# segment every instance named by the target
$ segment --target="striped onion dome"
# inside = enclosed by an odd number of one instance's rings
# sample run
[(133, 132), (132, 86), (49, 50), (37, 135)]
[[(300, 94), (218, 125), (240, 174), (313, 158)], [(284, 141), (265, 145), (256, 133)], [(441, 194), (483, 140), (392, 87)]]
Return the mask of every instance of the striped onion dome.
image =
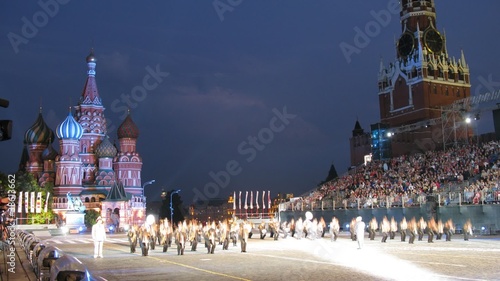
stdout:
[(49, 144), (47, 148), (43, 151), (42, 156), (42, 160), (47, 161), (45, 160), (50, 160), (54, 161), (56, 157), (58, 154), (58, 152), (53, 148), (52, 144)]
[(110, 142), (108, 137), (105, 137), (103, 141), (97, 146), (96, 150), (96, 154), (98, 158), (113, 158), (116, 156), (117, 152), (117, 148)]
[(124, 138), (130, 138), (137, 139), (139, 134), (139, 132), (138, 128), (131, 118), (130, 111), (129, 113), (123, 122), (119, 127), (117, 133), (119, 139)]
[(58, 138), (61, 139), (75, 139), (79, 140), (82, 137), (83, 133), (83, 129), (81, 125), (77, 122), (76, 121), (72, 115), (71, 111), (65, 120), (60, 124), (58, 126), (56, 129), (56, 133)]
[(24, 142), (27, 144), (43, 143), (46, 144), (53, 141), (55, 137), (54, 138), (54, 133), (45, 122), (42, 115), (41, 108), (38, 117), (34, 124), (25, 132), (24, 138)]

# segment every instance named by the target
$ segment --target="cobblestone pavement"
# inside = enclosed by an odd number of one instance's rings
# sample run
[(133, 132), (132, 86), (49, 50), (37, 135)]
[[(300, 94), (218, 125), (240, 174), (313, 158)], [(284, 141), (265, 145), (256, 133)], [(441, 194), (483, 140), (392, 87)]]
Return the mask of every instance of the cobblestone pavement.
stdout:
[(124, 234), (109, 234), (109, 240), (105, 243), (103, 259), (96, 259), (92, 257), (93, 250), (87, 235), (71, 235), (63, 237), (50, 237), (49, 241), (67, 253), (74, 256), (87, 265), (94, 276), (100, 276), (108, 280), (291, 280), (460, 280), (500, 280), (500, 268), (497, 261), (500, 260), (500, 241), (498, 237), (486, 236), (464, 241), (461, 236), (455, 235), (451, 242), (440, 240), (428, 244), (425, 238), (412, 244), (401, 242), (399, 237), (381, 244), (381, 236), (372, 241), (365, 238), (364, 249), (357, 249), (357, 242), (351, 241), (344, 232), (336, 242), (331, 242), (328, 237), (313, 240), (289, 238), (276, 241), (269, 238), (262, 240), (255, 237), (249, 240), (247, 253), (240, 253), (240, 246), (229, 246), (229, 250), (222, 251), (222, 246), (218, 245), (214, 254), (207, 254), (203, 244), (199, 244), (198, 250), (193, 252), (187, 247), (184, 255), (178, 256), (175, 248), (169, 248), (166, 254), (158, 246), (146, 257), (142, 257), (139, 253), (131, 254)]

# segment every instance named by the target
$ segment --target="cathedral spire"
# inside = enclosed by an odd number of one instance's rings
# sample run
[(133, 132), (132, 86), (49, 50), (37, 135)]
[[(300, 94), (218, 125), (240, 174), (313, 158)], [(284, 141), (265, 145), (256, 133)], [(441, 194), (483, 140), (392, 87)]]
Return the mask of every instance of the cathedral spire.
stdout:
[(96, 63), (96, 59), (94, 55), (94, 51), (95, 50), (91, 49), (90, 54), (86, 57), (87, 67), (88, 67), (87, 74), (88, 75), (87, 80), (85, 84), (79, 104), (93, 105), (97, 105), (101, 106), (102, 105), (100, 96), (99, 96), (95, 79), (96, 70), (95, 72)]

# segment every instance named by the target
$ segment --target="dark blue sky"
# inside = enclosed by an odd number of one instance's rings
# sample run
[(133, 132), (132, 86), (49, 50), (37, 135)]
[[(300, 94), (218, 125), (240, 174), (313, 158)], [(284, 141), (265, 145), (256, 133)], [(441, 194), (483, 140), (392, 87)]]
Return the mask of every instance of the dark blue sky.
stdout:
[[(0, 110), (0, 119), (14, 120), (14, 138), (0, 144), (0, 171), (15, 172), (20, 159), (24, 132), (35, 122), (41, 102), (45, 120), (54, 129), (66, 116), (68, 106), (76, 103), (82, 91), (86, 77), (85, 58), (93, 46), (97, 60), (96, 77), (100, 95), (106, 108), (105, 115), (110, 121), (110, 137), (116, 140), (116, 126), (121, 123), (127, 104), (122, 98), (143, 86), (143, 78), (153, 69), (160, 73), (153, 88), (131, 100), (132, 116), (139, 128), (138, 151), (143, 157), (143, 182), (155, 178), (156, 184), (146, 187), (148, 197), (157, 197), (161, 189), (180, 188), (185, 202), (189, 202), (197, 190), (204, 195), (221, 197), (240, 190), (271, 190), (273, 195), (279, 192), (304, 193), (326, 178), (331, 163), (343, 174), (349, 165), (349, 138), (357, 117), (365, 130), (379, 119), (377, 88), (377, 76), (381, 56), (387, 64), (396, 58), (395, 41), (401, 34), (399, 15), (392, 13), (391, 5), (397, 1), (320, 1), (256, 1), (252, 0), (188, 1), (95, 1), (41, 0), (51, 4), (47, 13), (37, 1), (1, 1), (0, 6), (0, 97), (11, 101), (10, 108)], [(458, 58), (462, 47), (471, 70), (472, 94), (500, 88), (499, 58), (500, 18), (493, 11), (500, 11), (500, 2), (496, 0), (472, 1), (468, 0), (442, 1), (436, 2), (438, 30), (445, 31), (448, 53)], [(356, 28), (363, 30), (368, 26), (378, 26), (358, 52), (346, 57), (339, 46), (347, 44), (355, 46)], [(233, 172), (226, 187), (203, 189), (215, 181), (209, 175), (228, 168)], [(480, 118), (480, 131), (493, 131), (491, 115)], [(248, 137), (259, 137), (266, 141), (252, 147)], [(284, 122), (275, 114), (285, 110), (290, 116)], [(36, 30), (26, 29), (26, 22), (35, 25)], [(385, 14), (391, 18), (376, 18)]]

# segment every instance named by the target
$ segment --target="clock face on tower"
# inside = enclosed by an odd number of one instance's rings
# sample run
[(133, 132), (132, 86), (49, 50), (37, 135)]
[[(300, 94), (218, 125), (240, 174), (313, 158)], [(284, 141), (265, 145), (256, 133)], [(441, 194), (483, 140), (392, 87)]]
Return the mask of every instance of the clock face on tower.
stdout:
[(409, 55), (412, 51), (414, 47), (414, 37), (411, 33), (405, 32), (400, 38), (397, 45), (398, 53), (400, 56), (405, 57)]
[(443, 45), (443, 39), (440, 33), (434, 29), (429, 29), (424, 33), (423, 37), (425, 46), (429, 52), (434, 53), (438, 53), (442, 51)]

